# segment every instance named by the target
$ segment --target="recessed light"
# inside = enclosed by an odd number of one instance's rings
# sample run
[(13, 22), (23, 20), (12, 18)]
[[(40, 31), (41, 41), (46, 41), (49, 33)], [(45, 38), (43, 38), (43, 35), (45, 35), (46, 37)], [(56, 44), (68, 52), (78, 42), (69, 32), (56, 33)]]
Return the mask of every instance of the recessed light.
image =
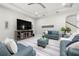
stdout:
[(68, 3), (62, 3), (62, 6), (64, 6)]
[(38, 15), (38, 12), (35, 12), (35, 15)]

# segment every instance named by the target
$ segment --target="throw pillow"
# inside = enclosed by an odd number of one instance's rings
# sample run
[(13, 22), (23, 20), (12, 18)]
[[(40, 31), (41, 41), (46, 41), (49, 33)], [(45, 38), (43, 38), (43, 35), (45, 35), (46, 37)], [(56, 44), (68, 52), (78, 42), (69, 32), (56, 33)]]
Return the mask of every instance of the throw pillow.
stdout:
[(13, 53), (17, 53), (18, 48), (16, 42), (12, 39), (7, 38), (7, 40), (6, 38), (4, 42), (3, 42), (6, 46), (10, 52), (10, 53), (15, 54)]
[(70, 56), (79, 56), (79, 49), (75, 48), (69, 48), (67, 51), (67, 55)]
[(42, 36), (41, 40), (47, 40), (47, 38), (43, 37)]
[(45, 31), (45, 34), (48, 34), (48, 31)]

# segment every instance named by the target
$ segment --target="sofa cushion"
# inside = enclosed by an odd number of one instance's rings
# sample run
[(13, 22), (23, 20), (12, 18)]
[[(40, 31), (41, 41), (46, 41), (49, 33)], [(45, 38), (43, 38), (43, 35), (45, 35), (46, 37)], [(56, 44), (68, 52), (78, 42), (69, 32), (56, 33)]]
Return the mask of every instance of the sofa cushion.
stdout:
[(68, 56), (79, 56), (79, 49), (75, 48), (68, 48), (67, 53)]
[(27, 47), (22, 44), (19, 43), (17, 44), (18, 48), (18, 52), (15, 54), (13, 55), (18, 56), (31, 56), (33, 51), (33, 48), (30, 46)]
[(56, 35), (60, 34), (59, 33), (58, 31), (53, 31), (52, 33)]
[(47, 38), (45, 37), (43, 37), (38, 40), (47, 40)]
[(10, 56), (11, 55), (7, 48), (4, 44), (0, 42), (0, 56)]

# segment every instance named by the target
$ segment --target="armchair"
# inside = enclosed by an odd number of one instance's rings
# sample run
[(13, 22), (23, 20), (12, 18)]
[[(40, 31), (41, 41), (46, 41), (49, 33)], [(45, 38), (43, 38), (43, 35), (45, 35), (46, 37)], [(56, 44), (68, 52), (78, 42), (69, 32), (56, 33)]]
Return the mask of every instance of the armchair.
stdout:
[(35, 50), (30, 46), (27, 47), (19, 43), (17, 43), (18, 49), (17, 53), (13, 54), (12, 55), (8, 49), (7, 49), (6, 45), (0, 42), (0, 56), (35, 56), (36, 54)]
[(73, 41), (65, 40), (60, 41), (60, 56), (79, 56), (79, 49), (75, 48), (69, 48), (67, 51), (66, 49), (69, 45), (75, 42), (78, 42), (79, 40), (79, 34), (75, 35), (77, 36), (73, 36), (75, 37), (71, 40)]

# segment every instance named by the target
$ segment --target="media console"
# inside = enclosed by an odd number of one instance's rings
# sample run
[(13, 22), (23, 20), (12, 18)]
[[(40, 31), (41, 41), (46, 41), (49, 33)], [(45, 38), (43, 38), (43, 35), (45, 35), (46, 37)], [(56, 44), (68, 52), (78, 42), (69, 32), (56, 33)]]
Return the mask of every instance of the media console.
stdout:
[(15, 33), (15, 39), (17, 40), (21, 40), (32, 37), (33, 35), (34, 37), (33, 30), (16, 30)]

